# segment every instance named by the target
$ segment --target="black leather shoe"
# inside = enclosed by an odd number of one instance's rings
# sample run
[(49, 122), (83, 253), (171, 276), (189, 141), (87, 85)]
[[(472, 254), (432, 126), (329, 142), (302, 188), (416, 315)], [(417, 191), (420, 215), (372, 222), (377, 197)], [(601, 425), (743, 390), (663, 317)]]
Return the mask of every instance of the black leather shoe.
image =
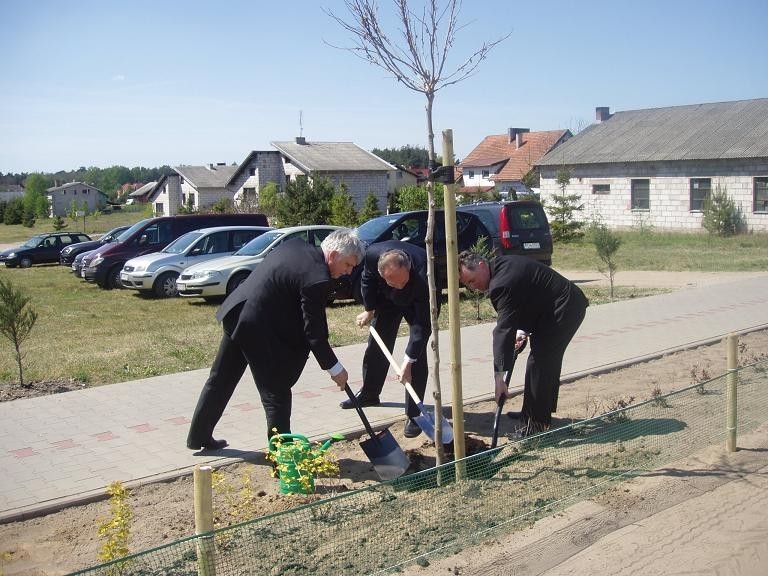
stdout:
[(414, 438), (420, 435), (422, 431), (418, 424), (411, 418), (408, 418), (405, 424), (404, 431), (404, 436), (407, 438)]
[(213, 438), (211, 438), (204, 442), (188, 442), (187, 447), (192, 450), (219, 450), (224, 448), (228, 446), (228, 442), (223, 439), (218, 440)]
[[(355, 396), (357, 400), (360, 407), (379, 406), (380, 404), (380, 399), (377, 397), (368, 396), (361, 391), (356, 392)], [(340, 403), (340, 407), (343, 409), (352, 409), (355, 407), (351, 399), (348, 398)]]

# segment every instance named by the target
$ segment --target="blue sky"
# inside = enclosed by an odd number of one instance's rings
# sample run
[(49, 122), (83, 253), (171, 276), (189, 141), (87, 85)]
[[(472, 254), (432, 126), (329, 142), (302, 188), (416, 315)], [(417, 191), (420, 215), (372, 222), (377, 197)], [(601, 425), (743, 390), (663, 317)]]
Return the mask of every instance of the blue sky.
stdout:
[[(307, 140), (352, 141), (365, 148), (426, 145), (425, 97), (397, 83), (381, 70), (327, 44), (350, 45), (348, 35), (320, 9), (325, 7), (345, 16), (343, 0), (277, 2), (270, 0), (129, 0), (0, 0), (0, 63), (0, 172), (50, 172), (86, 166), (147, 166), (241, 162), (251, 150), (270, 149), (270, 141), (289, 140), (300, 134), (299, 113)], [(609, 106), (611, 111), (768, 97), (768, 2), (761, 0), (571, 1), (465, 0), (460, 18), (465, 24), (449, 61), (456, 65), (484, 42), (512, 32), (512, 36), (493, 51), (474, 77), (437, 93), (434, 114), (437, 150), (442, 129), (453, 128), (456, 156), (461, 159), (487, 134), (501, 134), (510, 126), (542, 130), (582, 128), (593, 121), (595, 106)], [(389, 0), (379, 0), (383, 14), (391, 11)]]

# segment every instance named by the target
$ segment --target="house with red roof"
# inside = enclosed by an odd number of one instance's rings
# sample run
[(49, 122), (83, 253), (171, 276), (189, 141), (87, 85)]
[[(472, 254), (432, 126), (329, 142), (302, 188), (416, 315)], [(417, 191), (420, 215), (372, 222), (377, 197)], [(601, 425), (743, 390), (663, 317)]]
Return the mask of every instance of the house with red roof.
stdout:
[(502, 196), (532, 193), (522, 181), (525, 176), (542, 157), (572, 136), (570, 130), (557, 130), (532, 132), (527, 128), (509, 128), (506, 134), (486, 136), (459, 165), (462, 175), (459, 192), (466, 194), (482, 193), (494, 190)]

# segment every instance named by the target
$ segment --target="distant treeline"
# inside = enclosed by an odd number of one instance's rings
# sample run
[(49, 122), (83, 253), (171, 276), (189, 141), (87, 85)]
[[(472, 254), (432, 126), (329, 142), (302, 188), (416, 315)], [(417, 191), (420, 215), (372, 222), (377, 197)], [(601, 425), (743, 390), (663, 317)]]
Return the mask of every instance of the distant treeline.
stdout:
[[(114, 199), (116, 193), (124, 184), (133, 183), (145, 183), (158, 180), (161, 176), (173, 173), (172, 167), (162, 166), (158, 168), (150, 168), (140, 167), (128, 168), (124, 166), (113, 166), (108, 168), (87, 167), (81, 167), (76, 170), (68, 171), (59, 171), (55, 173), (39, 173), (45, 180), (49, 187), (75, 181), (87, 183), (106, 193), (109, 197)], [(31, 173), (7, 174), (0, 173), (0, 185), (19, 184), (24, 185)]]
[[(429, 165), (427, 148), (416, 146), (406, 145), (399, 148), (373, 148), (372, 153), (383, 159), (391, 164), (397, 164), (411, 168), (425, 168)], [(436, 160), (440, 165), (441, 159), (438, 154)]]
[[(157, 168), (114, 166), (108, 168), (84, 167), (69, 171), (59, 171), (55, 173), (36, 173), (44, 178), (49, 187), (75, 181), (83, 182), (96, 187), (108, 195), (111, 199), (115, 199), (116, 193), (124, 184), (145, 183), (157, 180), (164, 175), (172, 174), (174, 170), (169, 166), (165, 165)], [(428, 166), (428, 153), (425, 147), (406, 145), (399, 148), (373, 148), (372, 153), (390, 163), (402, 165), (408, 167), (423, 168)], [(10, 173), (4, 174), (0, 172), (0, 188), (4, 185), (18, 184), (25, 185), (26, 180), (33, 173)], [(440, 156), (436, 159), (440, 164)]]

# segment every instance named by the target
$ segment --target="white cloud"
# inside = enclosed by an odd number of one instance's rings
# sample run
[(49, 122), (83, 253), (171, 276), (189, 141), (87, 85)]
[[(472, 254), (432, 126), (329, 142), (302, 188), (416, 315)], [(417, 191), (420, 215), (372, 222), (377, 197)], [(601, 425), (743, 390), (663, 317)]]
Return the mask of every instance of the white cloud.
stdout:
[(125, 76), (123, 75), (120, 74), (113, 76), (112, 81), (115, 82), (122, 82), (125, 80)]

